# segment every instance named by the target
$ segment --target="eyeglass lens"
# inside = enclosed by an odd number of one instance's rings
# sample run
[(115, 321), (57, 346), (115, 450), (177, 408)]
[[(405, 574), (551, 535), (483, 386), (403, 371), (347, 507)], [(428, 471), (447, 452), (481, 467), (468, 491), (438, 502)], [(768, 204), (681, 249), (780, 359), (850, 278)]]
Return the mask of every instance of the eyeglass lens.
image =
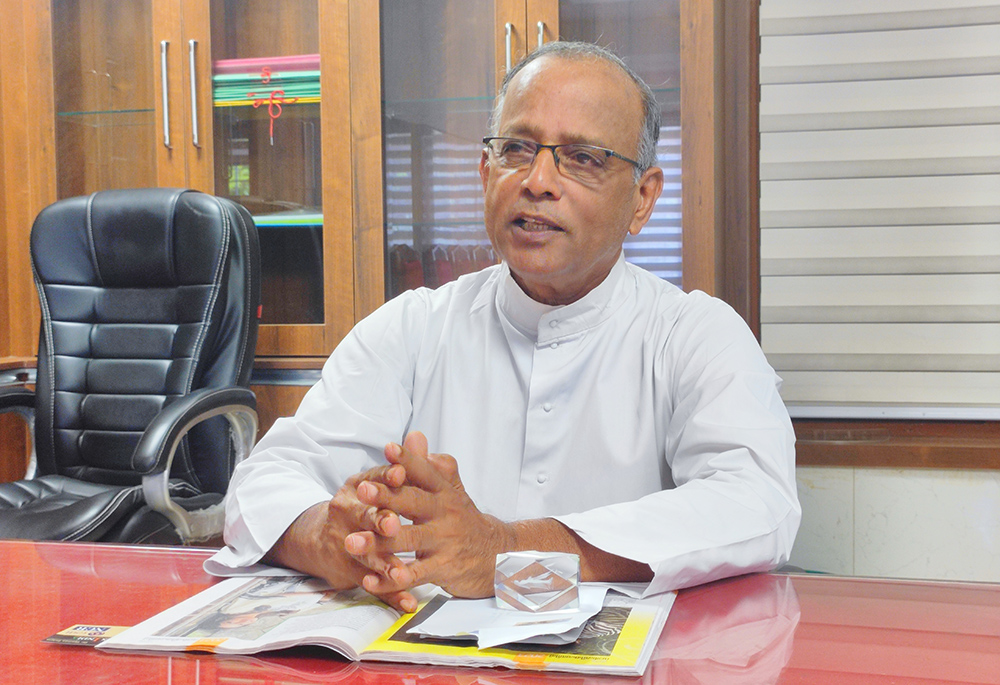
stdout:
[(501, 164), (509, 168), (522, 168), (531, 165), (542, 149), (552, 150), (556, 167), (564, 174), (585, 180), (598, 180), (606, 170), (608, 161), (611, 157), (609, 151), (593, 146), (578, 144), (545, 145), (518, 139), (491, 139), (488, 143), (494, 151)]

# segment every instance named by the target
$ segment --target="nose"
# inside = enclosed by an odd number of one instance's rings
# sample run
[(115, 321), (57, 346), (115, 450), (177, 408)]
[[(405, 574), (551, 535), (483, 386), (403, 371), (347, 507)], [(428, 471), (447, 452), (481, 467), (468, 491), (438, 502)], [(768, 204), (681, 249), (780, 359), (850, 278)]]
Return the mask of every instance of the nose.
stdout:
[(555, 151), (550, 148), (540, 148), (530, 166), (522, 185), (528, 192), (537, 197), (549, 196), (557, 200), (561, 195), (561, 175), (558, 170), (557, 160)]

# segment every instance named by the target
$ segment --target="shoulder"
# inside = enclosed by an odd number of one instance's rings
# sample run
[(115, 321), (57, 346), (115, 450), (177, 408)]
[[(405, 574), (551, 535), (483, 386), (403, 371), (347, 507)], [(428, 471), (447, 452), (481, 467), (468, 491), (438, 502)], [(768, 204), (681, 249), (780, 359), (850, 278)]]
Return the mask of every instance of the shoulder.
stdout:
[(635, 284), (637, 308), (645, 313), (649, 320), (650, 328), (664, 334), (672, 332), (678, 327), (689, 332), (696, 332), (704, 329), (731, 328), (747, 328), (745, 322), (726, 302), (698, 290), (686, 292), (675, 285), (635, 265), (628, 264), (628, 270)]
[(388, 301), (355, 326), (355, 332), (364, 335), (389, 328), (413, 334), (425, 329), (447, 324), (451, 320), (469, 318), (482, 309), (491, 310), (497, 288), (503, 274), (500, 266), (496, 265), (461, 277), (434, 289), (423, 287), (406, 291)]
[(637, 267), (632, 267), (631, 272), (635, 278), (637, 297), (637, 311), (644, 318), (644, 345), (653, 355), (658, 369), (662, 372), (685, 375), (698, 374), (699, 370), (712, 369), (720, 373), (751, 369), (766, 372), (770, 370), (756, 337), (741, 316), (726, 302), (700, 291), (687, 292)]

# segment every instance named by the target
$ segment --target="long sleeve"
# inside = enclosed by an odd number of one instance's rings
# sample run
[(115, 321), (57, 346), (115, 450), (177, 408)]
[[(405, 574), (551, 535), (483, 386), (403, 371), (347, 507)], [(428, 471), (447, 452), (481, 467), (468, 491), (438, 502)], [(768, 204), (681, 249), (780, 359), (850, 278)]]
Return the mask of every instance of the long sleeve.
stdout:
[(754, 338), (738, 316), (728, 308), (699, 294), (708, 306), (698, 307), (699, 316), (680, 316), (657, 353), (657, 396), (665, 403), (658, 411), (665, 421), (664, 454), (674, 486), (636, 499), (556, 518), (600, 549), (649, 564), (656, 573), (649, 593), (682, 588), (741, 573), (773, 569), (788, 559), (802, 512), (797, 500), (794, 472), (794, 432), (778, 391), (779, 379), (769, 367)]
[(402, 342), (420, 333), (413, 329), (399, 330), (412, 321), (400, 313), (406, 302), (401, 301), (374, 314), (344, 339), (324, 365), (321, 380), (308, 391), (294, 416), (279, 419), (259, 442), (248, 459), (236, 468), (227, 497), (225, 540), (228, 546), (213, 558), (215, 569), (246, 567), (258, 561), (302, 512), (315, 504), (329, 500), (350, 476), (384, 463), (383, 447), (391, 441), (400, 441), (411, 414), (410, 389), (405, 382), (412, 364)]

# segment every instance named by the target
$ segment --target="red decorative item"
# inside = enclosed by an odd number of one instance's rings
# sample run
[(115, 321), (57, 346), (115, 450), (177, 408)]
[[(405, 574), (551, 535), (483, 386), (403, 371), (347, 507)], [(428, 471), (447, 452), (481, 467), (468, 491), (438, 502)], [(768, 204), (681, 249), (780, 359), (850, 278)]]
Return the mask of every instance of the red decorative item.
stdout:
[[(273, 132), (275, 119), (281, 116), (283, 104), (292, 104), (298, 101), (298, 98), (285, 99), (285, 91), (281, 89), (272, 90), (268, 99), (257, 97), (257, 93), (248, 93), (247, 98), (254, 98), (253, 103), (253, 108), (258, 108), (266, 102), (268, 106), (268, 112), (270, 120), (269, 125), (269, 135), (270, 143), (273, 147), (274, 141), (274, 137)], [(271, 69), (268, 65), (261, 68), (261, 80), (263, 84), (268, 84), (271, 80)]]

